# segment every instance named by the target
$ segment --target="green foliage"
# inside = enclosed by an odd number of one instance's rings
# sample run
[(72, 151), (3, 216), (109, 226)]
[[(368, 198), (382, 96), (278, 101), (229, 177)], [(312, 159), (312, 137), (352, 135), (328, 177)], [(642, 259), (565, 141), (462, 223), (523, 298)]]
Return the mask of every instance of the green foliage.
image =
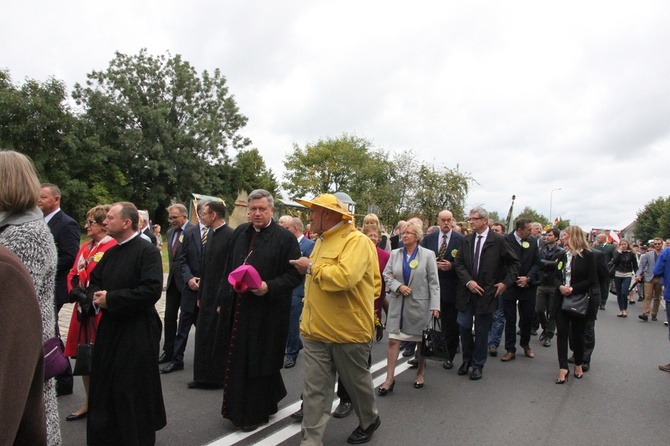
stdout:
[(531, 222), (537, 222), (541, 223), (543, 227), (550, 223), (547, 218), (530, 207), (526, 206), (521, 212), (521, 213), (516, 216), (515, 222), (521, 218), (526, 218), (531, 220)]
[(249, 192), (256, 189), (264, 189), (272, 193), (275, 198), (280, 198), (277, 194), (278, 190), (278, 183), (272, 170), (267, 168), (264, 160), (256, 147), (252, 149), (240, 151), (236, 156), (234, 166), (232, 166), (232, 177), (229, 183), (234, 188), (227, 194), (234, 199), (240, 189)]
[(646, 241), (655, 237), (659, 237), (666, 238), (670, 237), (670, 197), (660, 197), (647, 203), (637, 214), (635, 233), (636, 238)]
[(372, 148), (370, 142), (363, 138), (344, 134), (337, 138), (322, 139), (312, 144), (306, 144), (304, 149), (294, 144), (293, 151), (285, 160), (286, 175), (282, 187), (294, 198), (343, 191), (349, 194), (357, 204), (356, 209), (358, 214), (375, 213), (385, 225), (391, 226), (399, 219), (415, 214), (434, 220), (439, 210), (449, 208), (457, 218), (463, 215), (463, 208), (469, 185), (475, 179), (457, 169), (429, 166), (421, 162), (411, 150), (391, 155), (383, 150)]
[(130, 56), (117, 52), (106, 71), (94, 71), (89, 74), (85, 85), (76, 84), (73, 96), (79, 106), (83, 107), (86, 144), (103, 157), (102, 162), (115, 167), (101, 178), (99, 184), (105, 184), (108, 196), (121, 196), (163, 220), (165, 209), (172, 201), (187, 201), (192, 191), (218, 196), (230, 189), (230, 185), (223, 183), (222, 178), (231, 177), (224, 172), (229, 168), (228, 149), (241, 149), (250, 144), (249, 140), (239, 135), (238, 131), (246, 125), (247, 118), (241, 115), (233, 97), (229, 94), (225, 79), (217, 69), (213, 74), (203, 71), (199, 76), (194, 68), (179, 55), (173, 57), (169, 55), (151, 56), (143, 48), (138, 55)]

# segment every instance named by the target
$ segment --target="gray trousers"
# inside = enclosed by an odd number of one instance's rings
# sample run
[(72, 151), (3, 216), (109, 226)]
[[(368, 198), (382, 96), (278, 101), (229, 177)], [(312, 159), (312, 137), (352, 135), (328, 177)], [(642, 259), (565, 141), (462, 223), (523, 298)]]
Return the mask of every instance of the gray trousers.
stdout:
[(304, 344), (305, 370), (305, 385), (303, 393), (303, 420), (301, 428), (302, 439), (301, 444), (318, 446), (322, 445), (322, 437), (331, 414), (335, 388), (336, 372), (350, 395), (353, 408), (358, 417), (360, 426), (365, 429), (374, 423), (378, 417), (371, 374), (368, 368), (368, 359), (371, 348), (371, 343), (360, 344), (354, 343), (340, 344), (323, 342), (305, 339)]

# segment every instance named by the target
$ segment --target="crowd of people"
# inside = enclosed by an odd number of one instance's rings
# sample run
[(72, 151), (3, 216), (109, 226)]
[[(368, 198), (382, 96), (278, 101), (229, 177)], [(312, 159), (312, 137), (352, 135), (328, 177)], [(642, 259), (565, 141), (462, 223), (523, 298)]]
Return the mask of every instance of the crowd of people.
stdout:
[[(323, 194), (311, 200), (297, 200), (310, 209), (309, 228), (300, 218), (284, 216), (274, 221), (274, 198), (265, 189), (250, 192), (247, 202), (248, 222), (231, 229), (226, 223), (226, 204), (216, 200), (197, 203), (197, 221), (192, 223), (183, 204), (168, 207), (169, 228), (164, 238), (146, 213), (127, 201), (93, 207), (85, 215), (86, 242), (80, 246), (79, 224), (60, 209), (61, 192), (55, 184), (40, 184), (32, 163), (18, 152), (0, 151), (0, 246), (0, 276), (8, 278), (1, 294), (3, 303), (13, 295), (30, 302), (23, 306), (6, 306), (30, 336), (11, 342), (12, 324), (2, 324), (2, 338), (21, 350), (21, 361), (9, 368), (7, 358), (18, 354), (7, 347), (0, 350), (0, 389), (10, 397), (3, 411), (5, 443), (61, 445), (57, 396), (72, 393), (73, 371), (69, 368), (54, 379), (45, 380), (41, 343), (58, 335), (57, 315), (63, 303), (74, 302), (64, 353), (84, 365), (85, 346), (94, 344), (89, 367), (75, 370), (82, 378), (87, 399), (66, 421), (87, 420), (87, 445), (151, 445), (167, 422), (160, 375), (184, 370), (184, 355), (191, 327), (195, 326), (193, 377), (188, 389), (222, 389), (221, 415), (242, 431), (254, 431), (278, 411), (278, 404), (287, 394), (280, 369), (294, 367), (302, 351), (305, 370), (302, 409), (293, 416), (301, 421), (301, 444), (320, 445), (331, 413), (337, 379), (340, 404), (331, 416), (344, 417), (355, 412), (359, 426), (345, 439), (352, 444), (368, 443), (381, 424), (375, 397), (389, 397), (394, 390), (396, 365), (402, 351), (416, 371), (414, 389), (425, 387), (425, 356), (420, 346), (424, 329), (439, 322), (447, 350), (442, 366), (450, 371), (459, 352), (463, 360), (455, 373), (475, 381), (482, 379), (487, 359), (497, 356), (504, 332), (504, 363), (517, 359), (517, 341), (526, 358), (535, 358), (529, 339), (541, 329), (540, 340), (545, 348), (556, 338), (558, 369), (555, 384), (583, 378), (590, 368), (598, 312), (604, 310), (611, 287), (616, 292), (620, 318), (626, 318), (629, 304), (644, 300), (640, 320), (657, 322), (663, 285), (670, 285), (670, 252), (657, 237), (647, 251), (623, 238), (614, 244), (602, 233), (591, 246), (580, 227), (547, 228), (520, 217), (507, 234), (503, 223), (490, 221), (487, 211), (480, 207), (471, 210), (466, 221), (457, 222), (449, 210), (441, 210), (433, 227), (419, 217), (399, 222), (392, 234), (386, 234), (376, 214), (365, 215), (362, 227), (356, 227), (353, 203), (346, 194)], [(375, 390), (369, 370), (372, 340), (381, 341), (384, 329), (388, 336), (387, 378)], [(162, 244), (169, 254), (164, 325), (154, 307), (163, 292)], [(665, 300), (670, 304), (670, 288), (665, 286)], [(670, 364), (658, 367), (670, 373)]]

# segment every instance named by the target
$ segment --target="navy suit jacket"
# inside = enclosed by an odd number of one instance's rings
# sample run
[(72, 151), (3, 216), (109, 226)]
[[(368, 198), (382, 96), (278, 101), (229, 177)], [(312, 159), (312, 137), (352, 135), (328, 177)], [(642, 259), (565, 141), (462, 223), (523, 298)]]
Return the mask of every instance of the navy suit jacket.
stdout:
[[(315, 242), (307, 237), (303, 237), (299, 243), (300, 250), (301, 252), (301, 256), (308, 257), (311, 255)], [(301, 284), (294, 288), (291, 296), (304, 297), (304, 275), (303, 280)]]
[[(172, 246), (175, 230), (174, 228), (169, 228), (166, 235), (169, 263), (168, 286), (173, 279), (180, 293), (183, 291), (184, 285), (184, 281), (180, 270), (179, 259), (183, 243), (183, 239), (180, 235), (181, 241), (177, 241), (178, 245), (175, 255), (172, 255)], [(191, 222), (187, 222), (181, 235), (183, 236), (188, 228), (194, 226)]]
[(67, 287), (67, 275), (73, 266), (80, 247), (81, 230), (77, 222), (61, 210), (49, 220), (48, 225), (54, 239), (57, 249), (58, 258), (55, 285), (55, 301), (58, 308), (69, 302)]
[[(452, 229), (446, 253), (443, 259), (452, 263), (452, 269), (448, 271), (443, 271), (438, 269), (438, 274), (440, 286), (441, 302), (456, 302), (457, 289), (459, 281), (454, 267), (455, 255), (461, 247), (463, 236)], [(437, 257), (439, 253), (440, 231), (436, 231), (425, 236), (421, 243), (422, 247), (432, 250)]]
[(200, 225), (196, 224), (189, 227), (183, 233), (184, 236), (178, 259), (180, 273), (184, 284), (183, 293), (192, 293), (194, 300), (197, 296), (197, 291), (191, 290), (186, 283), (193, 277), (201, 278), (201, 260), (203, 248), (202, 243), (202, 234), (200, 230)]

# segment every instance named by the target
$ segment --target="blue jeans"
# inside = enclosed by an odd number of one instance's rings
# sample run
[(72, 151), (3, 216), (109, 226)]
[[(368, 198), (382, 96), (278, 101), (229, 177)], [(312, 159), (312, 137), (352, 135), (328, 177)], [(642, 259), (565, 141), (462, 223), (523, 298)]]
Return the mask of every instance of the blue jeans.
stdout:
[[(666, 308), (666, 321), (670, 322), (670, 301), (666, 300), (665, 302)], [(668, 338), (670, 342), (670, 323), (668, 327), (669, 331)]]
[(628, 304), (628, 297), (629, 289), (632, 277), (615, 277), (614, 280), (615, 290), (617, 295), (617, 299), (620, 311), (624, 311), (627, 310)]
[(286, 346), (286, 357), (293, 360), (296, 360), (299, 352), (303, 347), (299, 331), (300, 319), (303, 307), (303, 301), (302, 303), (303, 296), (292, 295), (290, 319), (289, 327)]
[(502, 304), (502, 299), (500, 296), (498, 299), (498, 308), (492, 315), (493, 320), (488, 339), (488, 347), (494, 347), (498, 348), (500, 344), (505, 326), (505, 319), (504, 310)]

